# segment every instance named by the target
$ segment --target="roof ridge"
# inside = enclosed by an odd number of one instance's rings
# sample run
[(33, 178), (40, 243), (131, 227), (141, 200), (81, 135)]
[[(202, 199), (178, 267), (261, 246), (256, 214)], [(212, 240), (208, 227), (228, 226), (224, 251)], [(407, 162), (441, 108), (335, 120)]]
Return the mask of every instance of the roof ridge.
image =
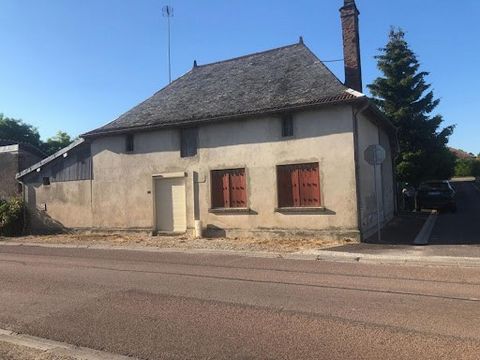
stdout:
[(298, 46), (303, 46), (307, 48), (306, 44), (296, 42), (298, 43), (296, 43), (266, 50), (256, 52), (227, 59), (223, 60), (216, 61), (211, 63), (203, 64), (199, 64), (195, 69), (212, 65), (220, 64), (223, 63), (242, 59), (254, 56), (265, 54), (267, 53), (285, 49), (288, 48)]

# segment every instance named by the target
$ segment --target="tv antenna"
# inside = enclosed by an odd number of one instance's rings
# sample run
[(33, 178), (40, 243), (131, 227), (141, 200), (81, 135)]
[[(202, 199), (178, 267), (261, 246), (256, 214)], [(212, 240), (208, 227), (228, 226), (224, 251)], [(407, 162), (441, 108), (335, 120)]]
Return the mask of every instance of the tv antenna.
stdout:
[(173, 7), (169, 6), (170, 5), (167, 5), (163, 6), (162, 11), (163, 16), (167, 18), (168, 30), (168, 67), (169, 83), (171, 83), (171, 46), (170, 25), (170, 18), (173, 17)]

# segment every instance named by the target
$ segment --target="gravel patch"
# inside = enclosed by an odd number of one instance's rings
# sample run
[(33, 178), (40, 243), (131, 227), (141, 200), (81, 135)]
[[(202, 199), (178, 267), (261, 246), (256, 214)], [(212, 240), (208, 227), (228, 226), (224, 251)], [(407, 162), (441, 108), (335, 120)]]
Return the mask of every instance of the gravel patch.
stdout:
[(154, 236), (145, 234), (107, 233), (76, 233), (74, 234), (45, 235), (39, 236), (27, 236), (12, 238), (0, 237), (0, 241), (20, 243), (34, 243), (45, 244), (80, 245), (84, 246), (95, 245), (118, 247), (120, 246), (131, 247), (150, 247), (162, 249), (171, 249), (175, 248), (182, 249), (228, 250), (243, 251), (261, 251), (281, 253), (290, 253), (309, 250), (315, 250), (348, 244), (354, 241), (350, 239), (335, 241), (310, 238), (268, 238), (264, 239), (254, 238), (206, 238), (196, 239), (187, 235), (177, 236)]

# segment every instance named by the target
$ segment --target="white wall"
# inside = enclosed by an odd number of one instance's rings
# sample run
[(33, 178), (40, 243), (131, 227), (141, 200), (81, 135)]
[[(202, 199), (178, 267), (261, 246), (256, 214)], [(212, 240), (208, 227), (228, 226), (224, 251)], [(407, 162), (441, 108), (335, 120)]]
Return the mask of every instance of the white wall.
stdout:
[(394, 210), (393, 176), (392, 167), (392, 154), (389, 140), (387, 134), (376, 125), (365, 114), (361, 113), (357, 116), (358, 120), (357, 127), (358, 134), (359, 180), (360, 202), (360, 218), (362, 233), (367, 237), (376, 231), (377, 223), (377, 199), (375, 194), (374, 167), (367, 163), (364, 157), (364, 152), (370, 145), (379, 144), (386, 150), (386, 159), (384, 163), (377, 168), (376, 180), (379, 203), (380, 220), (382, 225), (393, 218)]
[[(295, 134), (293, 138), (281, 139), (281, 118), (273, 117), (210, 124), (199, 127), (199, 147), (197, 156), (189, 158), (180, 158), (179, 129), (173, 129), (135, 134), (135, 150), (133, 154), (124, 154), (125, 136), (112, 136), (93, 140), (92, 147), (94, 180), (92, 193), (93, 205), (93, 228), (152, 229), (153, 223), (152, 174), (179, 172), (187, 172), (187, 205), (188, 227), (194, 228), (193, 173), (198, 173), (198, 190), (199, 216), (205, 225), (226, 229), (261, 230), (275, 230), (282, 229), (343, 231), (357, 229), (356, 194), (353, 147), (353, 124), (351, 108), (347, 106), (336, 106), (317, 111), (299, 113), (294, 116)], [(276, 181), (276, 164), (319, 162), (322, 201), (327, 211), (320, 214), (283, 214), (273, 211), (277, 206)], [(252, 214), (214, 214), (210, 212), (210, 170), (245, 167), (247, 172), (248, 201)]]

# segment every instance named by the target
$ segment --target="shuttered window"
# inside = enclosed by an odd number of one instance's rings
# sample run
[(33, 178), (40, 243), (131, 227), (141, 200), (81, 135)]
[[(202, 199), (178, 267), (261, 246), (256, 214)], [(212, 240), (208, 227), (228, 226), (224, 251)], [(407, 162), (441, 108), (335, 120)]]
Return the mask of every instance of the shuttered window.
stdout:
[(278, 204), (280, 208), (285, 207), (317, 207), (321, 206), (319, 172), (318, 163), (308, 163), (306, 164), (285, 165), (277, 166), (277, 178)]
[(126, 152), (133, 152), (134, 150), (134, 135), (132, 134), (127, 134), (126, 137), (126, 142), (125, 144), (126, 148)]
[(197, 155), (198, 135), (198, 128), (186, 128), (181, 130), (181, 157), (189, 157)]
[(293, 118), (291, 114), (287, 114), (282, 117), (282, 137), (289, 137), (293, 136)]
[(212, 208), (247, 208), (247, 195), (246, 184), (245, 169), (241, 169), (219, 170), (215, 170), (211, 172), (211, 178)]

